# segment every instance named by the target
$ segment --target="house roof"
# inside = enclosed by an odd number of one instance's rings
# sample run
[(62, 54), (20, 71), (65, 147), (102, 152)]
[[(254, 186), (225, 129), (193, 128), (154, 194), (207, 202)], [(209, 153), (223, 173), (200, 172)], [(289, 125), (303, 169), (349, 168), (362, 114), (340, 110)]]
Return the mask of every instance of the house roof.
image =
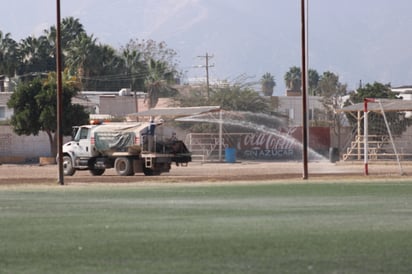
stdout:
[[(412, 111), (412, 100), (389, 99), (375, 99), (380, 101), (385, 112), (411, 111)], [(351, 112), (364, 111), (364, 103), (359, 103), (344, 107), (341, 109), (336, 109), (336, 112), (340, 113), (341, 112)], [(368, 107), (368, 111), (379, 112), (381, 112), (381, 107), (379, 103), (379, 101), (375, 102), (368, 102), (367, 109)]]

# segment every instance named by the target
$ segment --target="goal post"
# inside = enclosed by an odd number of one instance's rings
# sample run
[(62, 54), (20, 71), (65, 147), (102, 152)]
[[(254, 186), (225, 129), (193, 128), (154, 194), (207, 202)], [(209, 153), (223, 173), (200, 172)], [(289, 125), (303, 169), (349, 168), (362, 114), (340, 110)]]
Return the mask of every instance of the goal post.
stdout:
[(369, 138), (368, 133), (368, 112), (369, 114), (368, 107), (368, 102), (372, 102), (374, 99), (369, 98), (365, 98), (364, 101), (364, 135), (363, 139), (364, 143), (364, 173), (365, 175), (369, 175), (369, 171), (368, 164), (369, 163), (368, 146), (369, 142), (368, 141)]
[(364, 135), (363, 140), (364, 144), (364, 174), (369, 176), (369, 114), (368, 103), (377, 103), (379, 106), (379, 111), (382, 115), (389, 138), (399, 169), (400, 176), (404, 174), (401, 163), (398, 151), (397, 150), (389, 123), (382, 103), (382, 99), (370, 98), (364, 98)]

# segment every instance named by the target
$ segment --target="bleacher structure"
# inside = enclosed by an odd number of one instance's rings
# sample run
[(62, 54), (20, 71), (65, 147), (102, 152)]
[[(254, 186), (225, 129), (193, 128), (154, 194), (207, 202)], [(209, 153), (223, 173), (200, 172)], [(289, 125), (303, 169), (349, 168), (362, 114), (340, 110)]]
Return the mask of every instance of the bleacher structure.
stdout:
[(208, 162), (213, 161), (222, 161), (225, 157), (225, 149), (230, 146), (227, 142), (228, 140), (235, 139), (243, 133), (226, 133), (222, 135), (222, 141), (221, 143), (219, 134), (215, 133), (190, 133), (186, 136), (185, 143), (192, 154), (192, 161)]
[[(389, 135), (368, 135), (368, 160), (395, 160), (397, 156), (402, 160), (412, 160), (412, 135), (407, 133), (395, 138), (394, 143), (396, 151), (391, 143)], [(345, 153), (343, 153), (342, 158), (343, 161), (349, 161), (364, 160), (364, 150), (365, 140), (363, 135), (356, 135), (354, 139), (347, 148)]]
[[(365, 143), (367, 143), (367, 150), (368, 160), (389, 160), (412, 160), (412, 127), (410, 126), (401, 135), (393, 136), (391, 133), (378, 135), (367, 135), (367, 141), (365, 136), (361, 134), (361, 123), (365, 117), (364, 108), (365, 110), (365, 103), (359, 103), (337, 110), (337, 112), (345, 112), (350, 114), (357, 119), (357, 128), (351, 140), (342, 156), (342, 161), (351, 161), (364, 160), (365, 150)], [(364, 99), (368, 101), (366, 106), (368, 112), (370, 111), (380, 113), (384, 116), (386, 112), (400, 112), (404, 113), (409, 112), (409, 117), (412, 110), (412, 101), (408, 100), (380, 99)]]

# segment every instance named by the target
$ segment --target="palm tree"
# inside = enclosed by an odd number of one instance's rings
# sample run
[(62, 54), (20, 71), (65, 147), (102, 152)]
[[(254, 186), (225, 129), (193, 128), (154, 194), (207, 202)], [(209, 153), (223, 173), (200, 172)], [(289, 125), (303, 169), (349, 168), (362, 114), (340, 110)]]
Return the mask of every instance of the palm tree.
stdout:
[(71, 41), (72, 41), (80, 34), (85, 32), (83, 25), (80, 22), (78, 18), (71, 17), (67, 17), (62, 19), (62, 44), (65, 45), (69, 45)]
[[(76, 19), (73, 17), (62, 18), (61, 29), (61, 44), (63, 52), (64, 55), (70, 46), (70, 43), (78, 36), (82, 33), (86, 33), (85, 32), (83, 25), (80, 23), (79, 19)], [(45, 35), (47, 36), (51, 45), (55, 48), (56, 34), (56, 30), (55, 26), (51, 26), (49, 30), (44, 30)]]
[(301, 71), (299, 67), (293, 66), (295, 67), (291, 67), (284, 77), (285, 83), (288, 89), (292, 91), (300, 91), (301, 85)]
[(145, 86), (147, 93), (148, 104), (149, 108), (153, 108), (157, 104), (159, 96), (162, 91), (166, 91), (166, 92), (171, 90), (170, 85), (173, 82), (174, 72), (170, 70), (166, 63), (161, 61), (157, 61), (151, 58), (147, 63), (147, 74), (145, 80)]
[(144, 88), (144, 81), (145, 77), (144, 77), (146, 72), (144, 63), (142, 60), (143, 57), (141, 52), (140, 52), (135, 49), (125, 48), (122, 53), (122, 57), (124, 61), (126, 72), (126, 74), (130, 76), (131, 85), (131, 89), (135, 89), (133, 90)]
[(18, 66), (18, 44), (11, 38), (11, 34), (9, 33), (4, 34), (0, 30), (0, 75), (3, 74), (7, 76), (13, 76), (15, 73), (15, 71)]
[(85, 33), (80, 33), (70, 44), (70, 46), (67, 51), (66, 62), (67, 66), (69, 67), (70, 71), (76, 73), (81, 83), (87, 85), (87, 79), (90, 75), (94, 63), (96, 59), (93, 53), (96, 53), (96, 43), (97, 39), (92, 36), (94, 35), (89, 36)]
[(24, 38), (19, 45), (21, 61), (24, 67), (20, 73), (24, 74), (32, 72), (39, 73), (53, 71), (55, 68), (54, 52), (46, 36), (40, 36), (39, 38), (31, 37)]
[(275, 79), (274, 76), (267, 72), (267, 73), (264, 74), (261, 79), (262, 91), (265, 96), (272, 96), (274, 88), (276, 85)]
[[(93, 57), (90, 64), (91, 68), (89, 72), (89, 77), (92, 79), (88, 79), (84, 88), (89, 90), (93, 88), (96, 90), (114, 90), (119, 88), (124, 87), (130, 86), (129, 75), (124, 75), (126, 70), (124, 61), (122, 58), (111, 46), (99, 44), (92, 48), (91, 56)], [(125, 77), (121, 77), (122, 74)]]
[(309, 94), (312, 95), (317, 95), (318, 88), (318, 84), (320, 79), (320, 77), (317, 71), (313, 69), (309, 69), (308, 72), (308, 82)]

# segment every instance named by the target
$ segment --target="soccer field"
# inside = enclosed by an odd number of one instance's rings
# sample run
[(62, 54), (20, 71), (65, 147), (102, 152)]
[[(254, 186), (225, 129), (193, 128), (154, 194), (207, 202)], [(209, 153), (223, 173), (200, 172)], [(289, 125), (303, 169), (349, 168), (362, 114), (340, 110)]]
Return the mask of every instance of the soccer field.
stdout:
[(0, 273), (364, 273), (412, 273), (412, 182), (394, 182), (320, 183), (296, 183), (224, 185), (185, 185), (167, 184), (155, 186), (110, 186), (100, 185), (55, 187), (13, 187), (0, 189)]

